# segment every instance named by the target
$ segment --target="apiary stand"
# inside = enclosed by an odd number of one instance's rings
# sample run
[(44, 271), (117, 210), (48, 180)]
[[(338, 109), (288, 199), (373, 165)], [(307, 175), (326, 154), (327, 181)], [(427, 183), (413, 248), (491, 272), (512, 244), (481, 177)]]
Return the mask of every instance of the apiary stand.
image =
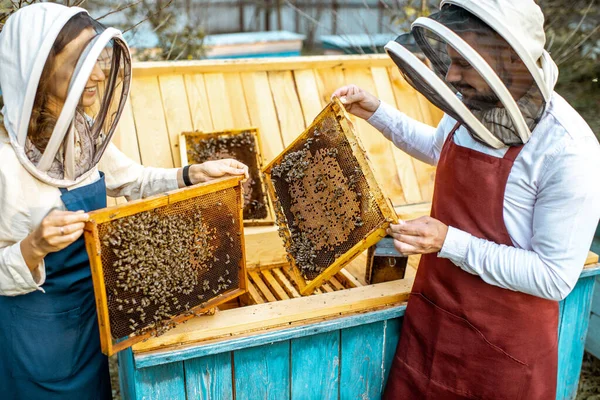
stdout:
[[(118, 354), (122, 399), (233, 399), (234, 393), (236, 399), (323, 399), (354, 398), (379, 399), (385, 385), (399, 336), (406, 303), (400, 295), (412, 281), (408, 279), (334, 292), (217, 312), (216, 316), (198, 318), (183, 326), (181, 331), (169, 338), (170, 346), (161, 349), (158, 341), (156, 349), (135, 347)], [(600, 272), (597, 256), (591, 254), (575, 290), (560, 304), (558, 389), (557, 400), (575, 399), (585, 343), (595, 278)], [(186, 341), (195, 335), (198, 343), (176, 346), (177, 341)], [(223, 336), (219, 339), (201, 340), (219, 333)], [(298, 320), (303, 315), (309, 319)]]

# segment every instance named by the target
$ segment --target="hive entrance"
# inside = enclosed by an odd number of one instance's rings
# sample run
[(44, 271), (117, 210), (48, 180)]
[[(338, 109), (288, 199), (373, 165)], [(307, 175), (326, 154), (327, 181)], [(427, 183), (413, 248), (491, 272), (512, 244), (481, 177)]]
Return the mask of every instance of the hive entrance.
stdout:
[(369, 165), (349, 122), (339, 104), (335, 102), (328, 106), (301, 136), (265, 169), (270, 188), (276, 201), (276, 214), (280, 232), (293, 265), (304, 279), (313, 281), (304, 289), (309, 293), (327, 278), (337, 272), (348, 262), (380, 237), (391, 220), (395, 219), (395, 214), (376, 183)]
[(262, 158), (257, 129), (253, 129), (207, 133), (183, 133), (185, 143), (182, 147), (185, 151), (185, 163), (201, 163), (214, 160), (230, 158), (238, 160), (249, 167), (249, 178), (244, 183), (243, 189), (244, 197), (244, 220), (250, 224), (260, 222), (272, 223), (272, 218), (266, 190), (261, 176)]
[(91, 219), (97, 223), (91, 230), (86, 228), (86, 239), (89, 249), (99, 245), (99, 249), (92, 249), (94, 284), (96, 292), (102, 287), (106, 304), (99, 305), (105, 312), (106, 340), (111, 342), (128, 336), (137, 337), (162, 334), (176, 323), (179, 317), (188, 317), (206, 310), (243, 293), (245, 288), (244, 261), (241, 210), (241, 181), (235, 178), (235, 186), (223, 189), (220, 182), (220, 190), (210, 191), (210, 184), (174, 192), (175, 196), (170, 195), (129, 203), (123, 207), (123, 215), (119, 216), (119, 206), (97, 214), (91, 213)]

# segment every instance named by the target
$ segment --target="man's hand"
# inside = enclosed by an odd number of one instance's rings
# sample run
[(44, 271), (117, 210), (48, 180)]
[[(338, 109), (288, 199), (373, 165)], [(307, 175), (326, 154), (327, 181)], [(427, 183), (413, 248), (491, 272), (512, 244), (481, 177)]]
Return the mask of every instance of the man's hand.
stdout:
[(367, 120), (373, 115), (380, 105), (380, 100), (373, 95), (354, 85), (350, 85), (337, 89), (331, 97), (338, 97), (345, 106), (346, 110), (357, 117)]
[(405, 256), (419, 254), (437, 253), (441, 250), (445, 241), (448, 230), (448, 226), (433, 218), (429, 217), (423, 217), (410, 221), (402, 221), (398, 224), (390, 225), (386, 233), (393, 237), (396, 250)]
[(191, 180), (193, 184), (210, 181), (211, 180), (227, 176), (232, 176), (243, 175), (248, 179), (248, 167), (245, 165), (233, 159), (224, 159), (220, 160), (208, 161), (201, 164), (196, 164), (191, 166), (189, 171)]

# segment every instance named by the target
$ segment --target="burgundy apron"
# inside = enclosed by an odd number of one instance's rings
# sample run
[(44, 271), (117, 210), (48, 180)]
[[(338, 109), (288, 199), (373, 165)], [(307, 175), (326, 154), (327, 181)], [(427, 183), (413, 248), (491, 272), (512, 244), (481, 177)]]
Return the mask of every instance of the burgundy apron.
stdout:
[[(500, 288), (486, 283), (478, 276), (467, 273), (447, 259), (439, 258), (435, 253), (422, 256), (404, 319), (401, 336), (384, 395), (384, 399), (432, 400), (477, 399), (512, 400), (555, 400), (557, 361), (558, 303), (522, 293)], [(503, 212), (504, 193), (511, 168), (522, 147), (511, 147), (502, 159), (454, 144), (453, 136), (460, 125), (456, 124), (443, 146), (438, 166), (431, 215), (442, 222), (480, 238), (508, 246), (512, 243), (504, 223)]]

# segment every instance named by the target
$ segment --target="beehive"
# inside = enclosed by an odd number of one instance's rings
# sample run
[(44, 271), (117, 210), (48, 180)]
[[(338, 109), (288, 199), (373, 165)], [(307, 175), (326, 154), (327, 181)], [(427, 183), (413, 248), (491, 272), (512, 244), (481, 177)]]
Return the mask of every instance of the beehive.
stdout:
[(207, 161), (230, 158), (238, 160), (249, 167), (249, 178), (245, 182), (243, 187), (244, 195), (244, 221), (246, 226), (268, 224), (273, 224), (274, 220), (271, 207), (264, 182), (262, 178), (262, 157), (259, 132), (257, 128), (250, 128), (241, 130), (231, 130), (207, 133), (197, 132), (183, 133), (181, 137), (181, 156), (183, 166), (192, 163), (202, 163)]
[(301, 294), (310, 294), (325, 281), (335, 274), (346, 264), (385, 235), (385, 230), (397, 217), (391, 204), (377, 183), (365, 152), (341, 103), (336, 98), (319, 115), (308, 129), (302, 134), (282, 153), (264, 169), (268, 187), (273, 199), (277, 223), (290, 259), (292, 274), (301, 289)]
[(242, 178), (226, 178), (90, 213), (90, 220), (86, 225), (84, 232), (87, 250), (90, 258), (99, 321), (102, 352), (110, 355), (147, 337), (160, 335), (176, 324), (245, 293), (247, 286), (243, 240), (242, 205)]

